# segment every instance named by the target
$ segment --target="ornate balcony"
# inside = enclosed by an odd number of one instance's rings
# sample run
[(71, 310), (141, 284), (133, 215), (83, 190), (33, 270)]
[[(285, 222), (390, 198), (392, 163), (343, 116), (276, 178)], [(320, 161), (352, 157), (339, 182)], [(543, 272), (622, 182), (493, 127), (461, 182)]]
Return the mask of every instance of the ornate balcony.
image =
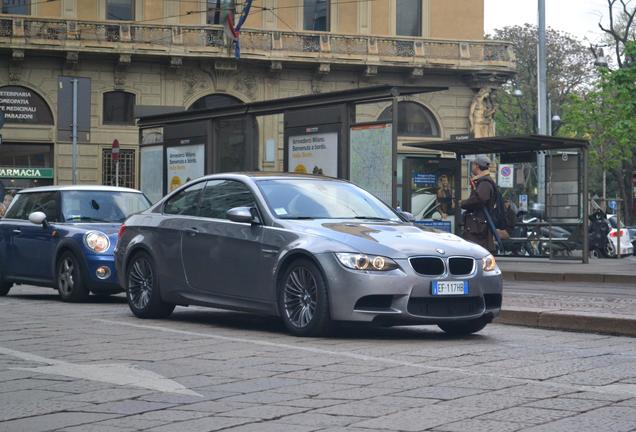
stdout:
[[(367, 72), (373, 74), (380, 67), (423, 69), (444, 69), (471, 72), (490, 72), (508, 74), (514, 72), (515, 60), (511, 45), (507, 42), (491, 41), (465, 41), (437, 40), (408, 37), (396, 37), (308, 32), (300, 32), (245, 29), (241, 33), (241, 55), (244, 59), (291, 63), (346, 64), (367, 66)], [(182, 58), (206, 56), (211, 58), (228, 59), (233, 57), (224, 40), (222, 26), (153, 25), (116, 22), (98, 22), (58, 19), (51, 19), (4, 15), (0, 17), (0, 47), (17, 50), (43, 50), (54, 51), (128, 54), (133, 55), (164, 55)]]

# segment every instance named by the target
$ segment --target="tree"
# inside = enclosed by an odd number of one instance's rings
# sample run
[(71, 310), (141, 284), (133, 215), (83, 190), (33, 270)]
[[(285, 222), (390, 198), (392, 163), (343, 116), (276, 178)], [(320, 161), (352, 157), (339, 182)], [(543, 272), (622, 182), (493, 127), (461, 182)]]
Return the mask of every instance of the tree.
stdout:
[[(618, 181), (619, 191), (628, 210), (633, 208), (633, 197), (631, 181), (631, 174), (636, 152), (636, 95), (636, 62), (625, 60), (636, 59), (636, 42), (628, 41), (624, 44), (622, 67), (613, 71), (608, 69), (602, 70), (599, 81), (583, 96), (576, 95), (571, 97), (564, 114), (565, 124), (563, 132), (590, 140), (592, 161), (598, 164), (606, 172), (612, 172)], [(631, 223), (633, 216), (629, 210), (626, 215), (627, 222)], [(603, 197), (605, 198), (605, 187), (603, 185)], [(602, 180), (605, 185), (605, 175)]]
[[(497, 29), (488, 38), (511, 41), (516, 56), (517, 64), (517, 74), (497, 95), (498, 110), (496, 115), (497, 135), (531, 134), (537, 132), (537, 51), (538, 31), (536, 26), (526, 24), (522, 26), (513, 26)], [(546, 34), (548, 81), (548, 91), (553, 113), (561, 113), (561, 107), (567, 100), (569, 95), (582, 92), (593, 80), (595, 72), (593, 66), (594, 61), (592, 54), (581, 42), (564, 32), (548, 29)], [(519, 98), (512, 94), (515, 89), (521, 90), (522, 94)]]

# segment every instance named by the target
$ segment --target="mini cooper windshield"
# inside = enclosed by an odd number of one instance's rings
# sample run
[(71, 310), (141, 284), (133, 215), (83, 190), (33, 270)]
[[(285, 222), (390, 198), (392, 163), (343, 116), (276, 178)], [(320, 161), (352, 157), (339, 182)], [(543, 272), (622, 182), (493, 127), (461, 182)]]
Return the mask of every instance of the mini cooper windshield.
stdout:
[(318, 179), (293, 179), (260, 180), (258, 184), (272, 213), (281, 219), (352, 219), (390, 221), (400, 221), (400, 219), (388, 206), (371, 194), (350, 183)]
[(142, 193), (128, 192), (98, 191), (64, 191), (62, 194), (62, 213), (64, 222), (83, 223), (122, 223), (132, 214), (140, 212), (148, 208), (150, 204), (146, 197)]

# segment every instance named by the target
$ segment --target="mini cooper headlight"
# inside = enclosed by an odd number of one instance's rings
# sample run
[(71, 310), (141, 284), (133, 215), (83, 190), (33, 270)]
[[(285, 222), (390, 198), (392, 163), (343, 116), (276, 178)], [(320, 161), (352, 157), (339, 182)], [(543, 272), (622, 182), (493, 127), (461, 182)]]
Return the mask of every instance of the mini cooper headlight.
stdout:
[(97, 253), (102, 253), (108, 250), (110, 246), (110, 241), (107, 235), (101, 232), (95, 231), (90, 231), (85, 234), (84, 239), (85, 244), (88, 248)]
[(341, 264), (348, 268), (356, 270), (379, 271), (390, 271), (398, 268), (397, 263), (388, 257), (352, 253), (336, 253), (336, 256)]
[(496, 270), (497, 267), (495, 258), (492, 255), (488, 255), (482, 259), (482, 267), (484, 272), (490, 272)]

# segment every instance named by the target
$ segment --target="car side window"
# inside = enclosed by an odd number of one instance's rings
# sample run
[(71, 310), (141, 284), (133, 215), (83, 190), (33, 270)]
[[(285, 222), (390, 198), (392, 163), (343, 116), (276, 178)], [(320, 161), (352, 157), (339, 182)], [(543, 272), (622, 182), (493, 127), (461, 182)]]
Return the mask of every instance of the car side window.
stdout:
[(205, 182), (199, 182), (181, 191), (172, 197), (165, 203), (163, 213), (166, 214), (183, 215), (196, 216), (198, 213), (198, 204), (201, 191), (205, 185)]
[(45, 212), (48, 222), (57, 222), (58, 218), (58, 207), (57, 192), (42, 192), (40, 193), (35, 193), (19, 194), (17, 198), (18, 200), (11, 208), (5, 217), (12, 219), (28, 220), (30, 214), (37, 211)]
[(253, 194), (246, 185), (238, 181), (230, 180), (212, 180), (207, 182), (201, 201), (200, 216), (208, 218), (223, 219), (227, 219), (226, 212), (231, 209), (237, 207), (254, 207), (256, 206)]

